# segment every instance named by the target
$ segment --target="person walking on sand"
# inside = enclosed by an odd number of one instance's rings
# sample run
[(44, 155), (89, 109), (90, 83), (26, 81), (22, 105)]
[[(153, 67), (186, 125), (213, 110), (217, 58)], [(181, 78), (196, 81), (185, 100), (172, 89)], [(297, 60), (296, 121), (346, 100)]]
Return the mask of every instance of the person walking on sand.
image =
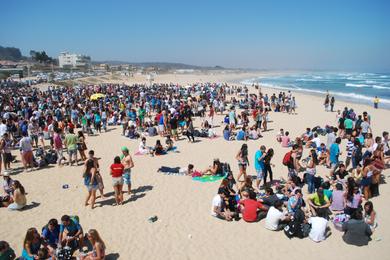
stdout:
[(128, 193), (130, 196), (131, 192), (131, 170), (134, 166), (134, 163), (131, 156), (130, 157), (129, 151), (127, 147), (122, 147), (122, 151), (123, 157), (121, 163), (123, 164), (124, 168), (123, 178), (124, 182), (128, 187)]
[(373, 101), (374, 103), (374, 108), (377, 109), (378, 109), (380, 99), (379, 101), (379, 99), (376, 95)]

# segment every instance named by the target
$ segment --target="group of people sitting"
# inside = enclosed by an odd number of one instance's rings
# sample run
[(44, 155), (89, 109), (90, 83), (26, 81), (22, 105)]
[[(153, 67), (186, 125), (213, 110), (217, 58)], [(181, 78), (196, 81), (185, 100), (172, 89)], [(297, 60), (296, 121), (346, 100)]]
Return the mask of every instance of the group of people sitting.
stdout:
[[(79, 220), (78, 216), (62, 215), (60, 224), (55, 218), (49, 220), (47, 224), (39, 231), (33, 227), (27, 230), (23, 243), (22, 256), (17, 259), (30, 260), (38, 260), (73, 259), (73, 255), (77, 252), (77, 259), (86, 260), (101, 260), (105, 259), (105, 252), (106, 248), (104, 242), (96, 229), (90, 229), (85, 235)], [(13, 250), (6, 241), (0, 241), (0, 258), (13, 260), (16, 256)]]
[(329, 220), (341, 213), (345, 214), (346, 218), (343, 223), (338, 223), (344, 232), (343, 239), (346, 243), (360, 246), (365, 245), (371, 240), (371, 236), (378, 224), (376, 212), (371, 201), (366, 201), (363, 208), (361, 197), (358, 194), (357, 187), (351, 180), (347, 187), (343, 187), (341, 183), (337, 183), (334, 190), (330, 188), (330, 183), (324, 183), (316, 190), (317, 191), (304, 200), (302, 189), (293, 182), (289, 181), (283, 185), (276, 186), (277, 192), (275, 193), (272, 187), (265, 188), (265, 193), (257, 193), (250, 176), (245, 177), (245, 182), (241, 184), (237, 184), (233, 176), (231, 174), (222, 181), (217, 193), (212, 201), (211, 215), (220, 219), (229, 221), (242, 219), (247, 222), (257, 222), (265, 218), (265, 228), (274, 231), (284, 230), (284, 232), (289, 238), (293, 237), (297, 237), (301, 238), (308, 237), (315, 242), (320, 242), (324, 240), (331, 234), (329, 224)]

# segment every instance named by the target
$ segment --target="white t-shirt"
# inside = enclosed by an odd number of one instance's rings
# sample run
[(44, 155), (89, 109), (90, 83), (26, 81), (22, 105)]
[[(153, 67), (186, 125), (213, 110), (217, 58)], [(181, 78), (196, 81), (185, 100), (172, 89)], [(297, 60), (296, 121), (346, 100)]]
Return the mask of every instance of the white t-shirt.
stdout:
[(277, 230), (280, 220), (281, 220), (285, 217), (284, 216), (283, 212), (279, 211), (279, 210), (272, 206), (268, 211), (265, 222), (265, 228), (266, 228), (273, 231)]
[(0, 124), (0, 137), (1, 137), (7, 132), (7, 128), (6, 124)]
[(320, 217), (310, 217), (308, 221), (311, 225), (311, 230), (309, 234), (310, 239), (314, 241), (315, 242), (320, 242), (326, 239), (325, 235), (328, 221), (324, 218)]
[(20, 149), (24, 152), (32, 151), (32, 142), (30, 137), (23, 137), (20, 141), (19, 143), (20, 147)]
[(312, 142), (316, 144), (316, 147), (320, 147), (321, 143), (321, 141), (319, 137), (316, 137), (312, 139)]
[(215, 195), (212, 201), (211, 214), (212, 216), (216, 216), (218, 215), (214, 212), (214, 208), (217, 207), (221, 208), (222, 206), (222, 199), (218, 193), (217, 195)]

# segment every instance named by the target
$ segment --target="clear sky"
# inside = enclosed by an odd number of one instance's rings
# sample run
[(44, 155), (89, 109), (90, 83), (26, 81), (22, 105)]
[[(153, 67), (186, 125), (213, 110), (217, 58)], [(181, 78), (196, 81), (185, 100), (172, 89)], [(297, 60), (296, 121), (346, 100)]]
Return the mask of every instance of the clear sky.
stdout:
[(51, 56), (58, 56), (59, 52), (66, 50), (89, 55), (95, 60), (116, 60), (138, 62), (152, 61), (177, 62), (198, 65), (250, 68), (279, 69), (316, 69), (377, 72), (390, 72), (390, 0), (317, 0), (274, 0), (270, 1), (206, 0), (189, 1), (185, 0), (146, 1), (60, 0), (14, 0), (2, 2), (0, 25), (0, 45), (19, 47), (26, 56), (30, 50), (44, 50)]

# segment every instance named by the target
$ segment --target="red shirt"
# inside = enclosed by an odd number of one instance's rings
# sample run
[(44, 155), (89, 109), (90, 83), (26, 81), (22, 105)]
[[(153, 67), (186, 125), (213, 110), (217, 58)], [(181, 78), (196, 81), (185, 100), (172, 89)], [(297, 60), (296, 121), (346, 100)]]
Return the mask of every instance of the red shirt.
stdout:
[(261, 209), (263, 206), (261, 202), (251, 199), (245, 199), (241, 201), (240, 200), (240, 204), (244, 206), (244, 210), (243, 210), (242, 214), (244, 221), (251, 222), (252, 222), (256, 221), (257, 217), (257, 209)]
[(112, 177), (118, 178), (116, 177), (122, 177), (124, 171), (124, 167), (123, 164), (119, 163), (121, 164), (112, 164), (110, 167), (112, 174), (111, 172)]

